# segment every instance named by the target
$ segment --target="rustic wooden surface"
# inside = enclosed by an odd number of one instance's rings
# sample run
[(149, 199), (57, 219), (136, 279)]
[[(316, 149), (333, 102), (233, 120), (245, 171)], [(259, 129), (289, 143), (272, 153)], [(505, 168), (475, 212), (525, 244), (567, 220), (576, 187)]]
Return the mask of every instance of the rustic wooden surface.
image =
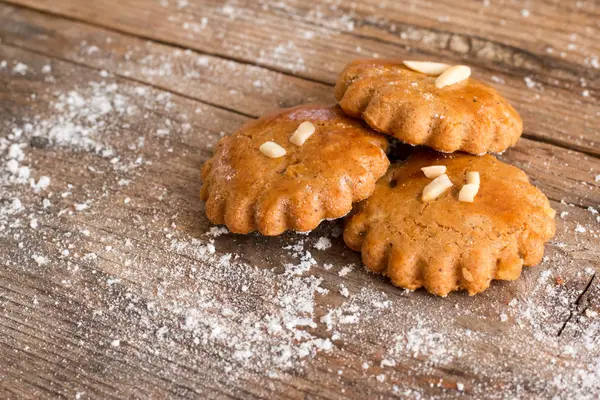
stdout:
[[(0, 0), (0, 317), (0, 398), (389, 398), (596, 398), (600, 397), (600, 293), (595, 275), (600, 267), (600, 101), (599, 3), (595, 1), (381, 1), (302, 1)], [(526, 270), (519, 281), (496, 283), (476, 298), (459, 293), (443, 298), (400, 290), (360, 268), (359, 256), (346, 249), (339, 235), (341, 222), (326, 223), (308, 236), (287, 234), (277, 239), (212, 232), (199, 199), (199, 169), (218, 139), (268, 110), (309, 102), (332, 103), (332, 85), (345, 64), (358, 56), (433, 59), (472, 65), (475, 76), (497, 87), (524, 117), (525, 133), (518, 145), (500, 158), (523, 169), (548, 196), (557, 212), (557, 235), (547, 246), (543, 264)], [(35, 183), (42, 175), (51, 178), (47, 189), (36, 190), (4, 168), (13, 143), (22, 146), (21, 166), (28, 166)], [(276, 317), (284, 321), (307, 318), (314, 323), (308, 327), (279, 326), (279, 332), (268, 331), (264, 321)], [(326, 250), (315, 243), (332, 241)], [(301, 259), (317, 262), (308, 269)], [(284, 350), (293, 355), (284, 363)]]

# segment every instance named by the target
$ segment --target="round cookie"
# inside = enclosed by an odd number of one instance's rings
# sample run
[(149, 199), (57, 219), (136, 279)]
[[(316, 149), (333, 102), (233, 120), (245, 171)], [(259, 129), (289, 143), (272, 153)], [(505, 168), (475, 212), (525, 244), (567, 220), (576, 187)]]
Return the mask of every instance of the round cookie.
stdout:
[[(541, 262), (545, 244), (555, 233), (554, 211), (545, 195), (529, 182), (524, 172), (489, 155), (479, 157), (461, 153), (447, 155), (430, 151), (418, 151), (404, 163), (392, 165), (384, 177), (379, 180), (372, 196), (357, 205), (345, 228), (344, 241), (352, 250), (361, 251), (364, 264), (370, 269), (388, 276), (394, 285), (413, 290), (422, 287), (434, 294), (444, 296), (452, 291), (466, 289), (471, 295), (484, 291), (493, 279), (512, 280), (519, 278), (523, 265), (530, 266)], [(423, 190), (432, 180), (427, 178), (421, 168), (435, 165), (447, 166), (446, 173), (454, 185), (434, 200), (426, 202), (422, 199)], [(460, 202), (458, 198), (468, 172), (480, 172), (480, 190), (472, 203)]]
[(335, 95), (345, 113), (354, 117), (361, 117), (375, 130), (391, 135), (411, 145), (424, 145), (445, 153), (461, 151), (479, 155), (489, 152), (499, 153), (514, 145), (522, 133), (522, 120), (512, 106), (493, 88), (472, 78), (441, 88), (436, 87), (435, 82), (437, 77), (414, 71), (404, 66), (400, 60), (358, 60), (349, 64), (341, 74), (335, 88)]
[[(360, 122), (347, 117), (338, 107), (327, 107), (316, 105), (303, 105), (266, 116), (248, 123), (235, 133), (220, 140), (213, 156), (203, 165), (201, 196), (206, 202), (205, 212), (209, 220), (216, 224), (224, 224), (234, 233), (248, 233), (254, 231), (267, 235), (277, 235), (287, 230), (303, 232), (316, 228), (322, 220), (339, 218), (351, 211), (352, 204), (369, 196), (375, 188), (376, 181), (386, 172), (389, 162), (386, 156), (387, 142), (385, 137), (373, 131)], [(308, 120), (315, 128), (314, 133), (300, 146), (289, 141), (299, 125)], [(275, 158), (268, 158), (260, 149), (265, 142), (273, 142), (285, 149), (285, 155)]]

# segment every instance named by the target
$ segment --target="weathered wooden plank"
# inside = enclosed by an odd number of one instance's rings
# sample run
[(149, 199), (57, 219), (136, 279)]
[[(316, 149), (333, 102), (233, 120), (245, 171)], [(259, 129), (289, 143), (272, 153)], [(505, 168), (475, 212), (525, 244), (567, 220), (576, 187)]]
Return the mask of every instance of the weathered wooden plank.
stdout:
[(0, 37), (4, 43), (10, 43), (56, 57), (84, 64), (122, 76), (137, 80), (228, 109), (235, 110), (246, 115), (257, 116), (269, 110), (322, 100), (334, 101), (332, 91), (329, 86), (252, 66), (162, 44), (156, 43), (107, 30), (2, 4), (0, 8)]
[[(200, 51), (295, 74), (332, 84), (345, 64), (356, 57), (439, 58), (461, 62), (465, 60), (475, 68), (475, 76), (498, 86), (524, 116), (526, 135), (600, 156), (599, 143), (596, 87), (598, 79), (596, 45), (589, 33), (585, 8), (565, 8), (558, 19), (585, 21), (579, 28), (573, 28), (581, 45), (575, 47), (587, 55), (589, 66), (583, 64), (579, 57), (563, 59), (545, 51), (535, 53), (531, 46), (538, 47), (538, 41), (531, 40), (539, 35), (512, 35), (512, 42), (504, 43), (507, 33), (524, 27), (524, 32), (546, 30), (551, 23), (558, 27), (562, 21), (533, 15), (522, 25), (512, 17), (501, 34), (488, 38), (430, 27), (433, 22), (453, 9), (452, 15), (461, 14), (460, 23), (470, 20), (471, 31), (489, 31), (489, 25), (479, 21), (480, 13), (494, 18), (515, 14), (517, 5), (509, 7), (493, 2), (482, 13), (477, 6), (455, 8), (449, 3), (434, 7), (424, 1), (413, 8), (401, 3), (380, 14), (371, 14), (375, 9), (373, 5), (355, 6), (350, 11), (341, 5), (312, 4), (310, 9), (292, 2), (273, 5), (250, 2), (239, 2), (234, 5), (212, 2), (177, 3), (113, 2), (108, 7), (116, 12), (104, 12), (104, 4), (85, 5), (73, 0), (65, 0), (49, 3), (36, 0), (18, 0), (20, 4), (76, 18), (113, 29), (183, 46)], [(560, 50), (564, 41), (558, 29), (551, 35), (544, 32), (550, 46)], [(426, 24), (420, 26), (411, 20)]]
[[(593, 3), (568, 3), (556, 1), (538, 1), (525, 4), (507, 1), (485, 2), (465, 2), (458, 5), (454, 2), (446, 0), (431, 2), (421, 0), (409, 2), (367, 0), (359, 3), (341, 2), (332, 8), (326, 4), (316, 5), (294, 0), (269, 6), (274, 10), (301, 18), (307, 16), (315, 24), (329, 26), (334, 25), (339, 30), (369, 35), (385, 40), (390, 40), (399, 35), (417, 42), (428, 36), (427, 41), (442, 41), (445, 34), (449, 40), (448, 47), (458, 53), (476, 53), (487, 47), (487, 52), (478, 55), (486, 57), (501, 56), (502, 51), (492, 52), (488, 50), (505, 48), (519, 57), (499, 57), (495, 61), (504, 64), (505, 69), (518, 68), (542, 61), (547, 65), (558, 64), (559, 70), (587, 66), (594, 67), (593, 58), (600, 54), (600, 48), (592, 33), (598, 17), (598, 11)], [(549, 74), (565, 72), (561, 71), (548, 71)], [(486, 41), (488, 46), (480, 46)], [(336, 23), (344, 20), (348, 23)]]
[[(237, 129), (248, 117), (127, 80), (99, 74), (90, 69), (2, 44), (0, 59), (11, 62), (0, 70), (2, 127), (0, 137), (6, 138), (30, 122), (46, 138), (50, 128), (68, 129), (70, 123), (87, 127), (86, 120), (93, 116), (94, 125), (87, 135), (97, 145), (90, 149), (73, 140), (58, 145), (27, 137), (23, 164), (30, 165), (36, 181), (42, 174), (52, 177), (49, 189), (36, 194), (28, 185), (6, 184), (0, 200), (4, 211), (14, 197), (20, 198), (26, 210), (0, 220), (3, 263), (0, 274), (0, 355), (15, 362), (0, 368), (10, 390), (32, 392), (38, 397), (61, 396), (120, 397), (279, 397), (366, 398), (406, 392), (406, 396), (454, 396), (460, 382), (466, 395), (477, 398), (487, 395), (531, 396), (578, 395), (577, 387), (547, 383), (557, 375), (569, 380), (582, 374), (594, 377), (586, 368), (596, 360), (598, 349), (585, 350), (585, 343), (579, 337), (555, 337), (578, 296), (590, 280), (587, 268), (598, 270), (596, 219), (585, 207), (600, 203), (596, 181), (597, 158), (526, 139), (502, 157), (522, 167), (553, 200), (553, 207), (568, 214), (558, 220), (558, 235), (547, 248), (547, 260), (539, 267), (528, 269), (520, 281), (496, 284), (481, 296), (470, 298), (459, 293), (440, 300), (420, 291), (409, 294), (358, 268), (359, 256), (346, 249), (338, 235), (340, 223), (327, 224), (307, 237), (290, 234), (277, 238), (232, 235), (210, 236), (199, 197), (199, 168), (222, 133)], [(254, 339), (243, 334), (253, 326), (242, 323), (245, 317), (257, 324), (263, 316), (280, 315), (283, 297), (306, 302), (307, 295), (285, 286), (295, 277), (284, 275), (283, 264), (300, 262), (287, 245), (297, 245), (311, 252), (317, 264), (311, 268), (329, 294), (314, 294), (314, 314), (287, 311), (294, 317), (311, 317), (317, 327), (305, 329), (314, 338), (336, 338), (333, 350), (294, 361), (292, 369), (274, 363), (273, 344), (298, 350), (298, 343), (278, 336)], [(265, 352), (263, 357), (240, 360), (229, 342), (234, 338)], [(204, 321), (221, 327), (230, 334), (223, 340), (203, 336)], [(78, 95), (89, 105), (111, 103), (110, 112), (78, 107)], [(312, 247), (321, 236), (331, 239), (331, 248), (323, 252)], [(297, 278), (300, 286), (312, 294), (309, 278)], [(221, 257), (234, 252), (237, 261), (221, 264)], [(332, 331), (319, 318), (330, 314)], [(343, 283), (350, 293), (348, 299), (338, 292)], [(340, 273), (348, 264), (355, 267), (342, 277)], [(395, 366), (380, 365), (383, 360), (394, 359)], [(52, 206), (43, 209), (42, 198), (48, 198)], [(43, 256), (48, 261), (39, 265), (34, 256)], [(562, 350), (567, 346), (577, 349), (577, 355)], [(563, 286), (552, 283), (560, 275)], [(62, 111), (71, 104), (75, 113)], [(587, 231), (573, 232), (578, 224)], [(560, 199), (579, 206), (562, 205)], [(47, 64), (52, 71), (40, 73)]]

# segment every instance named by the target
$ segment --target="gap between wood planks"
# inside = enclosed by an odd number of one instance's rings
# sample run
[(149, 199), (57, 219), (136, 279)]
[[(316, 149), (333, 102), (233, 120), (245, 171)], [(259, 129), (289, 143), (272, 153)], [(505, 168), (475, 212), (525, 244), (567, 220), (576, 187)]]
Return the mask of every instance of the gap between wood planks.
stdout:
[[(473, 41), (478, 40), (490, 44), (511, 54), (511, 59), (521, 54), (526, 59), (534, 60), (537, 64), (562, 70), (574, 76), (589, 75), (589, 70), (580, 67), (576, 64), (552, 58), (545, 59), (534, 53), (522, 48), (472, 34), (459, 33), (448, 30), (437, 29), (416, 24), (409, 24), (402, 22), (395, 22), (394, 25), (433, 33), (437, 35), (443, 35), (448, 36), (444, 49), (454, 52), (451, 48), (450, 44), (453, 38), (460, 38), (467, 42), (469, 49), (468, 54), (473, 47)], [(181, 49), (191, 48), (180, 44), (175, 41), (156, 38), (147, 34), (138, 33), (134, 34), (127, 30), (93, 21), (84, 17), (78, 18), (62, 12), (41, 8), (28, 4), (23, 4), (17, 0), (0, 0), (0, 3), (10, 4), (20, 8), (26, 9), (76, 22), (84, 23), (88, 25), (129, 36), (143, 39)], [(348, 35), (357, 38), (369, 40), (386, 45), (399, 46), (398, 43), (375, 36), (339, 29), (311, 20), (299, 20), (297, 16), (286, 11), (285, 7), (275, 4), (270, 6), (269, 10), (275, 11), (275, 15), (285, 16), (289, 21), (299, 21), (307, 25), (320, 28), (329, 32)], [(294, 77), (299, 77), (308, 81), (330, 85), (330, 81), (318, 79), (308, 76), (294, 74), (284, 69), (270, 66), (263, 63), (256, 63), (252, 61), (219, 53), (193, 48), (199, 53), (237, 62), (241, 64), (254, 66)], [(387, 24), (374, 22), (367, 18), (356, 20), (359, 26), (371, 26), (396, 37), (398, 29), (394, 30)], [(509, 71), (529, 72), (527, 69), (515, 67), (511, 64), (505, 64), (510, 67)], [(432, 53), (418, 48), (419, 53), (430, 55)], [(521, 75), (512, 73), (507, 75), (521, 77)], [(549, 86), (558, 87), (550, 82)]]
[[(135, 35), (125, 30), (105, 25), (84, 19), (80, 19), (69, 15), (43, 9), (36, 8), (31, 6), (13, 2), (10, 0), (0, 0), (0, 4), (3, 4), (32, 11), (50, 16), (84, 24), (111, 32), (117, 33), (128, 37), (132, 37), (145, 40), (182, 50), (190, 50), (190, 48), (173, 41), (154, 38), (148, 35), (138, 34)], [(215, 57), (245, 65), (253, 66), (288, 76), (297, 78), (316, 83), (332, 86), (329, 82), (324, 81), (309, 77), (295, 75), (285, 70), (276, 68), (242, 59), (242, 58), (233, 57), (213, 52), (203, 51), (192, 49), (195, 53)]]
[[(566, 62), (561, 62), (554, 59), (545, 59), (534, 53), (525, 49), (503, 43), (496, 40), (489, 39), (473, 34), (458, 33), (447, 30), (436, 29), (415, 24), (410, 24), (401, 23), (395, 23), (396, 28), (401, 25), (407, 28), (414, 28), (425, 31), (431, 32), (437, 35), (448, 35), (444, 49), (452, 51), (450, 44), (453, 38), (459, 37), (465, 40), (469, 48), (466, 53), (470, 53), (473, 47), (473, 40), (478, 40), (489, 43), (513, 55), (523, 55), (527, 58), (532, 59), (541, 65), (549, 67), (558, 67), (574, 75), (581, 75), (584, 70), (580, 68), (575, 64)], [(337, 30), (327, 26), (310, 21), (302, 21), (306, 24), (336, 32), (347, 34), (354, 37), (369, 40), (388, 45), (397, 46), (398, 44), (392, 41), (373, 36), (357, 33), (353, 31), (345, 31)], [(361, 26), (369, 26), (374, 27), (394, 36), (398, 36), (398, 29), (392, 30), (389, 24), (379, 23), (366, 19), (358, 21)], [(516, 68), (509, 64), (506, 65), (513, 68), (501, 70), (510, 75), (519, 77), (523, 76), (513, 72), (519, 71), (522, 72), (528, 72), (523, 68)], [(277, 8), (276, 6), (270, 9), (280, 11), (282, 15), (294, 19), (294, 15), (287, 12), (282, 8)], [(418, 50), (421, 54), (434, 55), (422, 50)]]
[[(183, 50), (192, 50), (196, 53), (266, 70), (306, 81), (333, 87), (334, 85), (328, 81), (291, 73), (286, 70), (239, 58), (189, 47), (180, 44), (175, 41), (155, 38), (146, 34), (133, 34), (126, 30), (91, 21), (84, 18), (78, 18), (62, 13), (38, 8), (28, 5), (24, 5), (8, 0), (0, 0), (0, 4), (10, 5), (18, 9), (30, 10), (37, 13), (78, 23), (82, 23), (100, 29), (122, 35), (129, 38), (142, 39), (176, 49)], [(447, 50), (453, 37), (461, 37), (467, 41), (469, 48), (472, 48), (472, 40), (479, 40), (491, 43), (495, 46), (505, 50), (514, 56), (520, 54), (529, 59), (533, 59), (537, 64), (545, 66), (557, 66), (568, 73), (575, 75), (581, 75), (582, 71), (571, 63), (559, 62), (552, 59), (545, 60), (535, 54), (520, 48), (503, 44), (492, 40), (486, 40), (478, 36), (453, 33), (453, 32), (415, 26), (418, 29), (430, 31), (442, 35), (448, 35), (448, 39), (445, 44)], [(582, 146), (559, 139), (532, 133), (524, 132), (522, 136), (528, 139), (579, 152), (600, 159), (600, 151)], [(166, 91), (190, 99), (247, 117), (256, 118), (261, 115), (251, 114), (239, 110), (196, 98), (182, 92), (167, 88), (139, 79), (113, 72), (116, 76)], [(307, 25), (316, 26), (337, 33), (342, 33), (388, 45), (396, 46), (399, 44), (378, 37), (365, 35), (353, 32), (343, 32), (308, 20)], [(13, 46), (52, 58), (98, 70), (99, 68), (51, 54), (12, 44)], [(376, 24), (366, 20), (360, 22), (367, 26), (372, 25), (389, 33), (395, 35), (386, 24)], [(502, 71), (508, 75), (515, 77), (521, 77), (516, 71), (527, 72), (522, 68), (509, 68)], [(547, 86), (559, 88), (556, 83), (548, 82)], [(283, 12), (286, 17), (294, 19), (293, 15)], [(426, 51), (418, 50), (422, 54), (431, 54)], [(490, 71), (486, 66), (481, 68)], [(276, 12), (282, 10), (274, 8)]]
[[(255, 119), (259, 117), (234, 109), (230, 108), (201, 99), (196, 98), (187, 94), (142, 80), (124, 75), (117, 72), (110, 72), (121, 79), (153, 88), (160, 91), (166, 92), (203, 104), (242, 116), (248, 118)], [(52, 59), (57, 60), (73, 65), (91, 70), (102, 71), (103, 69), (80, 62), (31, 49), (20, 45), (9, 43), (2, 43), (2, 45), (34, 54)]]

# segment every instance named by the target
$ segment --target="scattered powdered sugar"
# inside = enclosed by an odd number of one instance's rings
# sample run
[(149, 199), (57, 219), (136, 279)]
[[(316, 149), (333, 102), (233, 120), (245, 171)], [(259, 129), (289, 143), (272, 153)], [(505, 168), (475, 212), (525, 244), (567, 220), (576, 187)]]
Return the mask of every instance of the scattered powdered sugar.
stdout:
[(338, 273), (338, 275), (342, 277), (345, 276), (353, 270), (353, 266), (349, 265), (351, 266), (346, 266), (342, 267)]
[(18, 62), (19, 63), (16, 63), (12, 71), (15, 74), (24, 75), (27, 73), (28, 67), (28, 66), (22, 63)]
[[(196, 294), (196, 307), (187, 308), (184, 328), (202, 345), (218, 345), (230, 350), (229, 356), (223, 358), (236, 362), (230, 366), (231, 373), (241, 373), (240, 365), (244, 368), (256, 371), (272, 371), (294, 369), (302, 365), (306, 358), (311, 358), (321, 351), (330, 352), (334, 347), (330, 338), (322, 338), (310, 333), (308, 329), (317, 327), (315, 316), (315, 297), (327, 292), (320, 286), (323, 279), (312, 276), (298, 276), (316, 263), (309, 252), (304, 252), (298, 265), (285, 265), (286, 274), (276, 274), (271, 271), (258, 269), (236, 260), (233, 254), (217, 254), (211, 238), (207, 243), (194, 239), (190, 242), (172, 241), (171, 248), (178, 253), (190, 255), (210, 268), (208, 275), (215, 277), (221, 276), (221, 270), (232, 272), (241, 277), (247, 290), (256, 290), (255, 285), (268, 282), (275, 288), (273, 292), (265, 292), (262, 303), (267, 303), (266, 308), (261, 309), (247, 310), (247, 304), (226, 302), (207, 287)], [(223, 310), (220, 314), (214, 310)]]
[[(154, 97), (148, 88), (130, 84), (120, 85), (108, 79), (93, 80), (81, 83), (77, 77), (60, 85), (62, 91), (50, 86), (29, 98), (35, 107), (27, 107), (15, 118), (4, 120), (6, 135), (0, 138), (0, 187), (7, 190), (7, 194), (20, 192), (19, 185), (28, 185), (34, 194), (44, 194), (49, 197), (54, 196), (53, 190), (51, 177), (37, 172), (32, 165), (32, 154), (37, 151), (53, 148), (77, 152), (85, 151), (109, 161), (111, 169), (124, 174), (147, 163), (138, 153), (144, 148), (145, 136), (140, 136), (134, 140), (127, 140), (127, 148), (123, 148), (124, 131), (131, 130), (131, 121), (147, 118), (149, 112), (173, 111), (170, 93), (161, 92)], [(0, 236), (5, 233), (7, 217), (16, 213), (12, 206), (0, 205)], [(17, 77), (34, 68), (16, 61), (13, 69), (0, 71)], [(39, 69), (44, 75), (42, 79), (55, 81), (52, 75), (53, 69), (50, 65), (45, 65)], [(82, 211), (90, 207), (90, 200), (82, 199), (72, 207), (76, 211)], [(167, 121), (172, 131), (184, 131), (184, 124)], [(61, 194), (62, 199), (71, 196), (74, 188), (69, 184), (67, 190)], [(87, 169), (96, 174), (105, 174), (93, 166), (87, 164)], [(43, 202), (44, 209), (50, 208), (52, 203), (48, 197)], [(122, 155), (117, 154), (115, 147), (120, 145), (124, 151)], [(118, 185), (125, 185), (132, 180), (120, 179)], [(58, 215), (73, 212), (64, 208)], [(140, 98), (140, 89), (148, 96)], [(106, 78), (110, 75), (104, 71), (100, 75)], [(22, 209), (29, 208), (29, 205), (20, 204)], [(11, 225), (16, 226), (21, 223), (12, 222)], [(185, 115), (181, 113), (181, 119), (185, 119)]]
[(49, 262), (48, 258), (38, 254), (34, 254), (31, 258), (35, 261), (37, 265), (42, 266), (43, 266), (49, 263)]
[[(484, 308), (467, 296), (455, 295), (442, 299), (398, 289), (358, 268), (358, 257), (328, 259), (333, 240), (320, 234), (287, 237), (283, 255), (262, 254), (264, 238), (232, 239), (225, 227), (209, 227), (208, 232), (180, 229), (163, 213), (185, 211), (187, 220), (199, 218), (200, 210), (168, 197), (173, 188), (164, 189), (149, 214), (126, 213), (120, 216), (124, 231), (110, 236), (111, 221), (102, 229), (96, 229), (112, 211), (114, 192), (93, 200), (76, 197), (78, 187), (63, 186), (50, 171), (36, 171), (31, 159), (33, 146), (85, 151), (116, 166), (126, 157), (137, 160), (145, 140), (136, 141), (129, 147), (118, 144), (115, 128), (126, 122), (145, 119), (137, 99), (144, 98), (166, 111), (173, 111), (168, 93), (154, 99), (148, 87), (129, 88), (101, 80), (55, 93), (48, 106), (53, 112), (45, 120), (32, 115), (22, 121), (10, 121), (10, 137), (0, 139), (2, 166), (0, 185), (12, 191), (0, 200), (0, 236), (28, 258), (19, 265), (41, 271), (52, 268), (56, 275), (68, 271), (61, 285), (72, 285), (93, 299), (82, 303), (94, 305), (93, 316), (114, 328), (114, 333), (102, 340), (116, 353), (133, 344), (155, 355), (184, 359), (214, 377), (245, 380), (250, 373), (276, 378), (299, 375), (330, 358), (352, 360), (358, 350), (362, 358), (354, 368), (381, 386), (382, 393), (418, 398), (422, 397), (419, 387), (435, 378), (441, 394), (449, 396), (459, 391), (481, 398), (499, 384), (509, 399), (527, 394), (525, 386), (556, 397), (593, 398), (600, 390), (599, 320), (597, 310), (575, 310), (579, 290), (559, 284), (555, 272), (572, 260), (553, 247), (551, 256), (512, 286), (493, 285), (502, 295), (483, 297)], [(304, 69), (304, 61), (293, 42), (283, 42), (264, 52), (264, 58), (292, 59), (291, 69)], [(166, 118), (148, 134), (147, 141), (170, 140), (186, 130)], [(351, 16), (331, 21), (317, 8), (305, 17), (350, 31), (354, 28)], [(60, 235), (51, 230), (73, 209), (85, 224)], [(105, 185), (111, 183), (123, 191), (135, 185), (135, 180), (105, 175), (93, 168), (88, 170)], [(588, 282), (595, 272), (583, 259), (569, 269), (578, 273), (570, 280)], [(515, 376), (521, 362), (528, 359), (541, 368), (523, 376)], [(204, 30), (207, 22), (181, 19), (191, 33)], [(235, 7), (222, 6), (218, 12), (228, 18), (239, 18)], [(499, 365), (493, 356), (482, 358), (481, 354), (509, 354), (507, 365)], [(11, 73), (24, 75), (29, 69), (16, 63)], [(556, 336), (564, 320), (573, 314), (561, 337)], [(585, 236), (590, 228), (577, 224), (575, 231)], [(143, 190), (150, 193), (158, 189), (149, 182)], [(190, 7), (186, 1), (177, 1), (178, 10)], [(480, 381), (471, 383), (464, 380), (476, 374)], [(22, 245), (26, 236), (30, 235), (32, 245)], [(525, 78), (527, 86), (536, 87), (535, 81)], [(62, 200), (69, 208), (55, 209)], [(340, 375), (354, 373), (340, 367)], [(572, 223), (562, 234), (572, 234)], [(86, 45), (88, 55), (98, 51)], [(51, 68), (42, 67), (45, 74), (53, 73)], [(243, 252), (248, 242), (253, 252)], [(502, 297), (506, 302), (492, 301)]]
[(331, 241), (329, 238), (325, 237), (320, 237), (314, 245), (314, 247), (318, 250), (325, 250), (331, 247)]
[(541, 83), (534, 81), (531, 77), (528, 76), (524, 77), (524, 81), (528, 89), (535, 89), (541, 91), (543, 90), (543, 87)]
[(212, 237), (216, 237), (220, 236), (224, 234), (228, 234), (229, 232), (229, 230), (224, 226), (212, 226), (207, 234), (207, 235)]
[(30, 185), (34, 190), (35, 193), (38, 193), (42, 191), (47, 189), (50, 184), (50, 178), (46, 176), (41, 176), (37, 182), (36, 183), (34, 179), (30, 179)]
[[(138, 91), (147, 89), (143, 87), (126, 85), (120, 86), (114, 82), (102, 80), (89, 82), (71, 90), (53, 93), (53, 98), (49, 103), (47, 117), (43, 119), (38, 115), (22, 117), (22, 121), (14, 123), (12, 139), (16, 141), (8, 148), (8, 158), (20, 162), (25, 158), (23, 149), (30, 145), (42, 148), (50, 146), (65, 147), (74, 150), (85, 150), (109, 159), (115, 164), (120, 161), (110, 141), (120, 136), (119, 126), (130, 127), (129, 123), (123, 121), (139, 118), (145, 108), (163, 108), (167, 110), (172, 108), (169, 93), (161, 93), (158, 97), (146, 96), (140, 106)], [(143, 137), (138, 143), (130, 145), (128, 150), (135, 150), (143, 147)], [(159, 132), (171, 130), (172, 121), (165, 120), (166, 128), (158, 128)], [(9, 167), (13, 172), (16, 166), (14, 161)], [(43, 190), (44, 180), (36, 184)]]
[(447, 335), (441, 333), (434, 327), (424, 326), (425, 324), (421, 319), (417, 319), (417, 327), (412, 327), (403, 334), (396, 336), (392, 346), (388, 352), (388, 356), (396, 356), (408, 353), (411, 357), (416, 358), (426, 356), (430, 363), (442, 365), (447, 364), (452, 360), (452, 353), (447, 350), (456, 347), (456, 343), (452, 343), (452, 338)]
[(300, 50), (292, 40), (278, 45), (274, 48), (269, 50), (261, 49), (259, 52), (259, 56), (257, 60), (258, 63), (267, 64), (275, 63), (281, 65), (282, 67), (295, 73), (306, 71), (305, 61)]
[(91, 82), (88, 88), (84, 88), (86, 95), (74, 90), (66, 93), (60, 93), (51, 105), (56, 113), (55, 119), (36, 121), (32, 137), (44, 137), (57, 146), (67, 146), (73, 148), (92, 151), (106, 157), (114, 157), (114, 150), (109, 146), (102, 143), (100, 136), (108, 130), (115, 129), (102, 118), (110, 114), (120, 116), (133, 113), (134, 109), (130, 108), (126, 99), (123, 95), (119, 94), (117, 85), (103, 82)]

